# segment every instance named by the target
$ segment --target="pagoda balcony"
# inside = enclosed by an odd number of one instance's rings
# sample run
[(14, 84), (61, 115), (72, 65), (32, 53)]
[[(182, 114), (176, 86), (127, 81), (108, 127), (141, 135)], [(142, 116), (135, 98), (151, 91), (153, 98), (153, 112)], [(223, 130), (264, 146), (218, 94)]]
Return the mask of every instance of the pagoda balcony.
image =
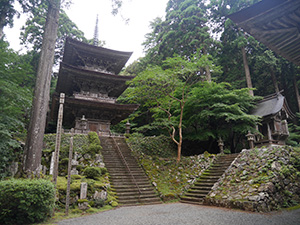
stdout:
[(75, 99), (79, 99), (93, 101), (101, 102), (112, 103), (116, 103), (116, 98), (110, 97), (106, 95), (104, 95), (100, 93), (82, 92), (84, 93), (73, 93), (73, 95)]

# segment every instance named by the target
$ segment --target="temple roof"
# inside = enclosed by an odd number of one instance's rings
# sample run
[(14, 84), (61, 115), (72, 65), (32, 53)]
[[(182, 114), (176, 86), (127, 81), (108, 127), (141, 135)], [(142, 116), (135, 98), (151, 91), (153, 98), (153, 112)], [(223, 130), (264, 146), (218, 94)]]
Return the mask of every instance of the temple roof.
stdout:
[(104, 73), (91, 70), (84, 69), (76, 67), (63, 63), (61, 63), (60, 68), (56, 90), (57, 94), (62, 92), (69, 96), (73, 94), (73, 91), (79, 90), (78, 86), (80, 82), (87, 82), (93, 85), (101, 87), (105, 89), (110, 97), (117, 97), (121, 95), (127, 87), (126, 82), (131, 80), (134, 76), (124, 76), (109, 74)]
[(271, 95), (265, 97), (263, 100), (259, 101), (256, 107), (252, 112), (251, 114), (254, 115), (262, 117), (272, 116), (278, 113), (279, 112), (284, 108), (288, 115), (292, 118), (294, 117), (293, 113), (291, 111), (288, 106), (287, 102), (284, 96), (279, 93)]
[(125, 65), (128, 60), (132, 54), (132, 52), (125, 52), (113, 50), (88, 44), (69, 38), (66, 39), (64, 53), (63, 62), (73, 66), (86, 67), (90, 67), (97, 70), (101, 70), (110, 73), (114, 74), (118, 74)]
[(228, 16), (232, 20), (239, 26), (249, 33), (259, 41), (269, 47), (269, 48), (297, 65), (300, 65), (300, 0), (264, 0), (249, 7)]

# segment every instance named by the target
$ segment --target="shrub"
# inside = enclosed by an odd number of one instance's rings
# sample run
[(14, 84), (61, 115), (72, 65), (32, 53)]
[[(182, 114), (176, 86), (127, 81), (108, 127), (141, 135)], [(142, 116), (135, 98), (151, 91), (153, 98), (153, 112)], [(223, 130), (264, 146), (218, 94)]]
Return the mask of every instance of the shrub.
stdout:
[(142, 153), (151, 156), (161, 157), (166, 158), (176, 156), (176, 147), (173, 142), (170, 138), (163, 135), (150, 137), (142, 137), (141, 135), (134, 133), (136, 134), (133, 134), (126, 140), (130, 147), (136, 152), (141, 154)]
[(0, 181), (0, 221), (4, 224), (29, 224), (43, 221), (50, 216), (54, 207), (55, 196), (54, 195), (54, 185), (50, 181), (41, 179), (37, 180), (19, 180), (11, 179), (13, 180)]
[(102, 173), (102, 172), (101, 168), (97, 167), (86, 167), (83, 172), (86, 177), (88, 178), (95, 179), (96, 177), (100, 177)]
[(95, 156), (95, 154), (99, 153), (102, 148), (100, 145), (100, 141), (96, 132), (89, 132), (88, 137), (89, 142), (89, 146), (87, 148), (86, 153), (90, 154), (91, 156)]

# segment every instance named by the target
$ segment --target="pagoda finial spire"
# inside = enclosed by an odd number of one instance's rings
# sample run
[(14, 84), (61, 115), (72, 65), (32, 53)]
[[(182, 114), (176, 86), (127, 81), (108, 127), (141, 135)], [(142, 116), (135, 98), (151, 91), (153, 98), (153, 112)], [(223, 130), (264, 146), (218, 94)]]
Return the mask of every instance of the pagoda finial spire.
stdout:
[(98, 15), (97, 13), (96, 23), (94, 33), (94, 38), (93, 45), (98, 46), (99, 41), (98, 38), (98, 34), (99, 36), (98, 31)]

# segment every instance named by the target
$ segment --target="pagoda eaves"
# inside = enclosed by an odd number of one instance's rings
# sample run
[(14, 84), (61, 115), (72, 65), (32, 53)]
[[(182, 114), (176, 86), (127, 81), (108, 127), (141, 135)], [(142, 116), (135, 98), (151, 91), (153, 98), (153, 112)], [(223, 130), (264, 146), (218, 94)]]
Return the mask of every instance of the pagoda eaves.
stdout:
[(128, 52), (118, 51), (96, 46), (90, 45), (67, 37), (64, 52), (63, 62), (73, 66), (85, 68), (93, 70), (102, 71), (107, 73), (118, 74), (122, 69), (125, 65), (132, 54), (132, 52)]

